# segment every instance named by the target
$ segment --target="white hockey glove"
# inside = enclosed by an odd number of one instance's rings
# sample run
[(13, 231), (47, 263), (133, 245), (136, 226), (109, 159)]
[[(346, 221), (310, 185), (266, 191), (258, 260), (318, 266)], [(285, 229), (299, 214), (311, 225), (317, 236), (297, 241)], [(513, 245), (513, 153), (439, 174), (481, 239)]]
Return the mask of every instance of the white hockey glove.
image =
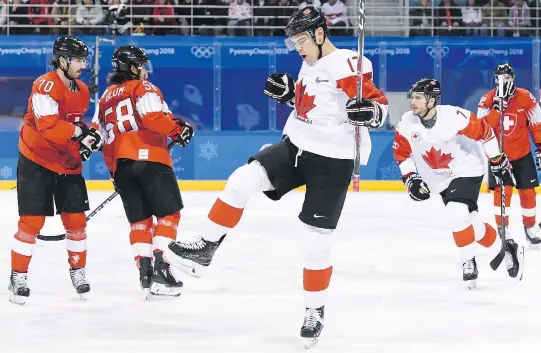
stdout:
[(276, 73), (269, 76), (265, 85), (264, 94), (267, 96), (276, 100), (282, 104), (286, 104), (294, 108), (295, 92), (295, 82), (289, 74), (285, 73)]
[(382, 109), (376, 102), (363, 98), (360, 102), (357, 98), (353, 98), (347, 101), (346, 110), (348, 118), (348, 122), (353, 125), (358, 126), (364, 126), (374, 128), (379, 128), (382, 123)]
[(415, 201), (424, 201), (430, 198), (430, 190), (427, 184), (422, 180), (421, 176), (417, 173), (411, 173), (402, 178), (411, 199)]
[(497, 111), (499, 112), (500, 110), (500, 100), (502, 101), (503, 111), (504, 111), (504, 113), (507, 108), (509, 103), (509, 99), (505, 98), (502, 98), (498, 97), (495, 95), (493, 99), (493, 108)]

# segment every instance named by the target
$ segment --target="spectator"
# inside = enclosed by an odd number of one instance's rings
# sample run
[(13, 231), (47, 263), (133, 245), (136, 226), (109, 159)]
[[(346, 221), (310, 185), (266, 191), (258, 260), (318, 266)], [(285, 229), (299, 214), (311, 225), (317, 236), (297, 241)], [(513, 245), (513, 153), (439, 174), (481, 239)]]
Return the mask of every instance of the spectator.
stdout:
[(462, 22), (465, 28), (466, 26), (465, 33), (468, 36), (480, 36), (480, 31), (483, 21), (481, 8), (474, 8), (476, 0), (468, 0), (468, 3), (466, 7), (462, 8)]
[(253, 10), (254, 20), (254, 30), (256, 36), (270, 36), (272, 32), (272, 28), (257, 28), (260, 27), (266, 27), (273, 26), (274, 19), (272, 18), (276, 9), (269, 7), (272, 6), (278, 6), (278, 0), (256, 0), (255, 5)]
[(7, 0), (0, 0), (0, 34), (2, 34), (6, 33), (7, 16), (9, 8), (8, 3), (7, 5)]
[(152, 32), (148, 25), (150, 25), (153, 11), (152, 5), (154, 4), (155, 0), (132, 0), (131, 13), (131, 20), (133, 23), (135, 28), (133, 31), (133, 33), (138, 35), (151, 34)]
[(11, 7), (9, 9), (9, 34), (28, 34), (32, 33), (32, 29), (29, 25), (28, 11), (28, 7), (23, 7), (21, 2), (28, 3), (28, 0), (20, 1), (22, 0), (13, 0)]
[(228, 19), (229, 17), (228, 26), (228, 32), (229, 36), (234, 36), (236, 31), (235, 32), (235, 27), (247, 27), (245, 32), (247, 36), (250, 35), (250, 22), (252, 18), (252, 14), (251, 7), (245, 0), (233, 0), (230, 5), (228, 13)]
[(329, 30), (330, 34), (333, 35), (343, 36), (347, 35), (347, 30), (349, 26), (349, 22), (347, 16), (347, 8), (345, 4), (340, 0), (330, 0), (321, 6), (321, 13), (325, 16)]
[(320, 0), (306, 0), (299, 4), (299, 9), (301, 9), (307, 6), (311, 6), (310, 5), (315, 7), (318, 9), (322, 8), (321, 7), (321, 3)]
[(102, 31), (94, 29), (94, 26), (101, 25), (105, 17), (100, 4), (96, 4), (96, 0), (82, 0), (82, 3), (78, 6), (76, 16), (76, 21), (78, 25), (84, 28), (80, 28), (78, 32), (82, 34), (100, 34)]
[(121, 34), (129, 34), (129, 29), (131, 28), (132, 24), (129, 14), (128, 0), (109, 0), (105, 2), (102, 2), (102, 5), (106, 7), (104, 24), (109, 26), (107, 32), (114, 35)]
[(509, 12), (509, 19), (508, 24), (511, 29), (513, 37), (528, 37), (530, 31), (529, 27), (531, 27), (530, 14), (530, 9), (527, 3), (523, 0), (514, 0), (514, 4), (511, 8)]
[(482, 29), (482, 33), (486, 33), (488, 36), (488, 32), (483, 31), (490, 29), (490, 35), (493, 36), (497, 33), (497, 36), (501, 37), (505, 36), (506, 21), (508, 16), (506, 8), (504, 4), (498, 0), (489, 0), (489, 2), (483, 6), (482, 10), (483, 22)]
[(51, 31), (55, 34), (60, 34), (65, 35), (70, 34), (70, 27), (75, 24), (76, 14), (76, 6), (71, 5), (71, 0), (56, 0), (53, 5), (51, 12), (52, 19), (54, 25), (58, 26)]
[(438, 35), (441, 36), (460, 36), (460, 26), (461, 12), (453, 0), (442, 0), (438, 6), (437, 17), (438, 22), (439, 26)]
[(224, 7), (225, 3), (220, 0), (197, 0), (197, 5), (194, 10), (194, 25), (198, 30), (200, 35), (211, 35), (218, 36), (223, 34), (223, 29), (225, 26), (225, 22), (227, 14), (227, 9)]
[(153, 33), (155, 35), (160, 35), (175, 34), (176, 30), (175, 28), (167, 28), (167, 26), (173, 26), (177, 24), (175, 20), (174, 11), (173, 7), (169, 1), (170, 0), (158, 0), (157, 5), (153, 11), (153, 19), (152, 21), (154, 26), (160, 26), (154, 28)]
[(179, 32), (184, 35), (190, 35), (192, 32), (192, 19), (194, 14), (193, 12), (192, 0), (174, 0), (173, 3), (175, 5), (174, 12), (177, 22), (181, 27)]
[(272, 21), (273, 31), (272, 29), (273, 36), (286, 36), (285, 32), (285, 28), (287, 24), (287, 22), (291, 15), (295, 12), (296, 8), (292, 1), (293, 0), (279, 0), (278, 6), (281, 6), (278, 8), (273, 8), (273, 15), (274, 17)]
[(434, 13), (431, 4), (430, 0), (420, 0), (419, 6), (412, 9), (410, 13), (410, 17), (412, 18), (410, 26), (412, 27), (410, 31), (410, 36), (433, 36), (433, 21)]
[(48, 0), (30, 0), (29, 3), (31, 5), (37, 5), (28, 7), (28, 17), (30, 24), (34, 26), (33, 28), (33, 33), (40, 34), (49, 34), (51, 27), (52, 23), (52, 19), (50, 15), (51, 10), (51, 6)]

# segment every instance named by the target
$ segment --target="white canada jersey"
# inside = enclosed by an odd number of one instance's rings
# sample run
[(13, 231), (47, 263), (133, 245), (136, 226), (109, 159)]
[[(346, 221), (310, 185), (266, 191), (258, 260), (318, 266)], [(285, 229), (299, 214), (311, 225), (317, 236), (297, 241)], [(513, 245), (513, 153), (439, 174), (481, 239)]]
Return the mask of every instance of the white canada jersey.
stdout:
[(483, 153), (478, 141), (482, 142), (485, 154), (490, 158), (499, 156), (498, 144), (492, 129), (484, 120), (478, 118), (471, 112), (462, 108), (448, 105), (437, 105), (436, 121), (433, 127), (427, 128), (421, 123), (421, 119), (410, 111), (404, 114), (396, 127), (395, 138), (393, 148), (394, 156), (398, 163), (402, 174), (405, 178), (412, 173), (418, 173), (427, 184), (432, 192), (439, 193), (447, 188), (452, 180), (459, 177), (470, 177), (483, 176), (485, 171)]
[[(295, 109), (291, 113), (284, 128), (284, 132), (299, 149), (323, 156), (339, 159), (354, 159), (355, 151), (354, 134), (354, 126), (347, 122), (346, 104), (349, 98), (355, 97), (357, 82), (357, 52), (345, 49), (338, 49), (318, 60), (313, 65), (303, 62), (299, 73), (295, 91)], [(387, 100), (383, 93), (377, 89), (372, 81), (372, 65), (369, 59), (363, 57), (363, 97), (376, 101), (381, 107), (384, 120), (388, 112)], [(371, 143), (367, 127), (361, 127), (361, 164), (366, 164), (370, 155)]]

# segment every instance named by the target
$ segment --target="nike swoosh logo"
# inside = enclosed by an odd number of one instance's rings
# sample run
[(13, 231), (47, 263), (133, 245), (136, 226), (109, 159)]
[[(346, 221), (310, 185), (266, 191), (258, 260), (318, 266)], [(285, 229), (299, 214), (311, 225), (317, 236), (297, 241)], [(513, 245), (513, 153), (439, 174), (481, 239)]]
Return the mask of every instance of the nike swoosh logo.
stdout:
[(329, 82), (329, 80), (320, 80), (318, 76), (315, 81), (317, 83)]
[(321, 215), (314, 214), (314, 216), (312, 217), (317, 218), (327, 218), (325, 216)]
[(518, 112), (521, 112), (525, 110), (526, 109), (518, 109)]
[(452, 193), (457, 190), (455, 189), (454, 189), (449, 192)]

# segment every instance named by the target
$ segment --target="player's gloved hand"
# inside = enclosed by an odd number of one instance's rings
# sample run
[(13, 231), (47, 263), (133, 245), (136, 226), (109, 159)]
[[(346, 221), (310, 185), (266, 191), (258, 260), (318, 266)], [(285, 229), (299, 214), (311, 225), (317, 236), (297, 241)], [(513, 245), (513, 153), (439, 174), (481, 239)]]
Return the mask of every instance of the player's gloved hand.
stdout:
[(402, 178), (411, 199), (415, 201), (422, 201), (426, 200), (430, 198), (430, 191), (427, 184), (424, 182), (418, 173), (410, 173)]
[(490, 169), (494, 176), (496, 180), (497, 184), (502, 184), (504, 179), (510, 177), (511, 165), (505, 153), (503, 152), (495, 157), (489, 159), (490, 165)]
[(509, 99), (505, 98), (498, 97), (495, 95), (493, 99), (493, 107), (495, 110), (499, 112), (500, 110), (500, 100), (502, 101), (503, 109), (504, 112), (507, 108), (509, 103)]
[(535, 152), (535, 159), (538, 172), (539, 171), (541, 171), (541, 151), (538, 147)]
[(172, 119), (178, 126), (174, 133), (170, 138), (177, 144), (184, 147), (189, 143), (194, 134), (194, 130), (192, 126), (182, 120), (183, 119)]
[(282, 104), (287, 104), (292, 107), (294, 107), (295, 91), (295, 82), (289, 74), (285, 73), (276, 73), (269, 76), (266, 82), (264, 92), (265, 95), (276, 100)]
[(101, 135), (97, 130), (93, 128), (89, 128), (84, 122), (81, 121), (73, 123), (76, 127), (74, 135), (72, 139), (78, 142), (80, 147), (79, 152), (82, 160), (85, 161), (89, 159), (92, 152), (96, 152), (102, 147), (103, 143), (103, 139)]
[(377, 128), (380, 127), (383, 120), (381, 107), (375, 102), (364, 98), (360, 101), (355, 98), (353, 98), (347, 101), (346, 110), (348, 118), (348, 122), (353, 125), (358, 126), (365, 126), (373, 128)]

